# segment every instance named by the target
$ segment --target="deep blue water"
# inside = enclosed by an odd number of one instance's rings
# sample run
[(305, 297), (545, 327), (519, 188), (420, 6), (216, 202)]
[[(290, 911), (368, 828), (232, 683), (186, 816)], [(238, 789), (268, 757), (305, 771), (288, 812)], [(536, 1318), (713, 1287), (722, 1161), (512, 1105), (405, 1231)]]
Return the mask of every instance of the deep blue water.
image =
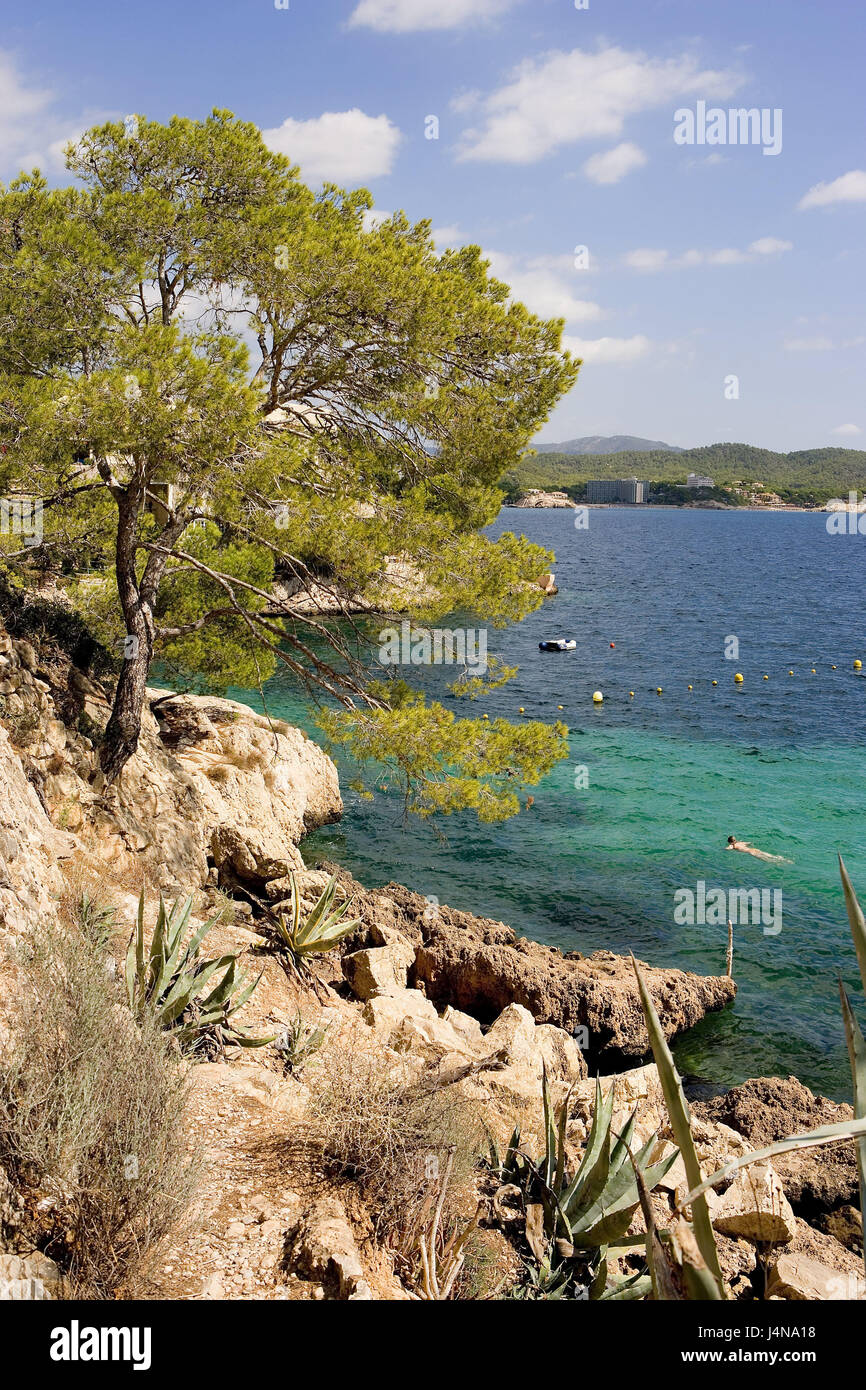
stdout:
[[(489, 634), (489, 648), (520, 667), (518, 678), (484, 700), (488, 713), (564, 720), (569, 725), (571, 756), (535, 789), (535, 806), (504, 825), (486, 827), (465, 813), (431, 826), (404, 822), (399, 795), (384, 793), (367, 803), (347, 787), (351, 769), (342, 762), (345, 819), (309, 838), (304, 853), (339, 859), (370, 887), (394, 879), (445, 902), (509, 922), (523, 934), (567, 949), (633, 951), (651, 963), (719, 973), (724, 969), (726, 928), (674, 922), (674, 893), (704, 880), (708, 886), (779, 889), (782, 893), (782, 932), (766, 936), (760, 924), (737, 927), (735, 965), (739, 993), (733, 1008), (707, 1020), (677, 1047), (681, 1068), (732, 1083), (757, 1074), (793, 1074), (834, 1096), (847, 1097), (851, 1082), (839, 1013), (837, 973), (862, 996), (838, 879), (838, 850), (865, 898), (866, 680), (852, 668), (866, 653), (862, 606), (866, 537), (828, 535), (821, 515), (611, 508), (591, 511), (588, 530), (575, 530), (572, 511), (504, 510), (492, 531), (517, 530), (555, 550), (559, 593), (520, 626)], [(266, 687), (270, 712), (314, 727), (301, 699), (281, 673)], [(795, 862), (768, 865), (723, 849), (730, 833)], [(563, 655), (539, 654), (537, 641), (558, 634), (577, 638), (577, 650)], [(446, 674), (440, 668), (420, 673), (429, 690), (443, 694)], [(725, 659), (726, 638), (738, 638), (739, 657)], [(575, 788), (575, 767), (586, 767), (589, 787)], [(258, 704), (256, 692), (232, 691), (233, 696)], [(598, 687), (606, 697), (599, 709), (590, 700)]]

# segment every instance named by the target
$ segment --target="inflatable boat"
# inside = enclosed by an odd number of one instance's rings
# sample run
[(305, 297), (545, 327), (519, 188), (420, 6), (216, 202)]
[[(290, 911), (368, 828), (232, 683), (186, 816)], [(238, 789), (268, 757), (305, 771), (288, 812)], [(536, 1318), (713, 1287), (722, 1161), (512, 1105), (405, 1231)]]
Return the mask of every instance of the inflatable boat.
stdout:
[(559, 638), (541, 642), (539, 644), (539, 649), (543, 651), (558, 651), (560, 652), (574, 650), (577, 644), (575, 639)]

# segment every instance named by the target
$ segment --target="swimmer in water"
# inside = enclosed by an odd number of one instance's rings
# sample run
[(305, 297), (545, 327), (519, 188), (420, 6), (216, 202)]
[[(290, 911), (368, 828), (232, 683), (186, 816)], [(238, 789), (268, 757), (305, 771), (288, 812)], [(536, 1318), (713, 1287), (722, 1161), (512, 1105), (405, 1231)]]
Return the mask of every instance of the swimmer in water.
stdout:
[(733, 836), (729, 836), (726, 849), (742, 852), (767, 862), (784, 863), (792, 863), (792, 861), (781, 856), (773, 855), (758, 849), (743, 841), (738, 840)]

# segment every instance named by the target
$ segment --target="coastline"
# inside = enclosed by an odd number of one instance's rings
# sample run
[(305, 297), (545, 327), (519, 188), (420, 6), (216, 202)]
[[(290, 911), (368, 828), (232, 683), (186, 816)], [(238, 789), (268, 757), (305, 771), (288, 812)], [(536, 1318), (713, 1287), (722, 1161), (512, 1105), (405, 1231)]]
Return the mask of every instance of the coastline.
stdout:
[[(25, 937), (85, 883), (118, 914), (110, 978), (119, 978), (136, 903), (131, 881), (144, 882), (143, 915), (153, 921), (159, 894), (192, 896), (196, 924), (219, 908), (212, 945), (238, 959), (256, 987), (243, 1010), (243, 1027), (267, 1043), (249, 1054), (236, 1047), (190, 1065), (190, 1139), (205, 1161), (206, 1204), (202, 1232), (171, 1231), (168, 1255), (120, 1296), (150, 1299), (215, 1297), (405, 1299), (405, 1268), (362, 1238), (377, 1214), (368, 1189), (349, 1175), (334, 1187), (310, 1143), (324, 1087), (362, 1073), (349, 1107), (393, 1084), (447, 1097), (505, 1148), (517, 1116), (528, 1138), (542, 1132), (542, 1087), (557, 1107), (567, 1101), (562, 1124), (572, 1150), (585, 1149), (599, 1085), (619, 1114), (633, 1112), (642, 1142), (657, 1143), (673, 1162), (677, 1152), (630, 960), (609, 951), (565, 952), (517, 937), (509, 926), (437, 903), (396, 883), (368, 891), (332, 864), (306, 869), (298, 848), (310, 829), (337, 821), (344, 811), (336, 770), (328, 756), (298, 729), (216, 696), (173, 695), (152, 688), (140, 745), (117, 788), (100, 787), (94, 738), (79, 731), (83, 712), (94, 736), (109, 716), (108, 691), (57, 651), (49, 655), (0, 630), (6, 678), (26, 716), (0, 732), (0, 780), (4, 793), (4, 844), (15, 878), (0, 888), (4, 919)], [(776, 1245), (771, 1269), (781, 1298), (832, 1297), (833, 1280), (861, 1291), (849, 1217), (857, 1173), (849, 1152), (833, 1168), (798, 1157), (769, 1182)], [(694, 1140), (709, 1171), (760, 1144), (764, 1125), (844, 1121), (851, 1111), (815, 1096), (793, 1078), (755, 1079), (695, 1105)], [(267, 921), (298, 892), (308, 914), (332, 877), (355, 920), (339, 945), (312, 956), (307, 977), (284, 969), (268, 943)], [(749, 1299), (757, 1273), (756, 1244), (767, 1238), (765, 1201), (732, 1184), (712, 1211), (727, 1297)], [(734, 999), (734, 980), (640, 965), (667, 1037), (675, 1037)], [(302, 1017), (320, 1033), (324, 1061), (297, 1076), (281, 1061), (281, 1040)], [(17, 1240), (6, 1268), (23, 1271), (39, 1251), (25, 1193), (9, 1190)], [(513, 1247), (524, 1226), (498, 1222), (494, 1203), (488, 1225), (506, 1279), (517, 1287), (522, 1275)], [(296, 1147), (288, 1196), (282, 1168), (272, 1184), (254, 1158), (263, 1142)], [(276, 1260), (248, 1265), (251, 1223), (280, 1242)], [(661, 1220), (674, 1220), (682, 1179), (675, 1171), (656, 1196)], [(256, 1197), (236, 1194), (226, 1156), (245, 1172), (256, 1169)], [(473, 1149), (472, 1203), (478, 1204), (491, 1182)], [(55, 701), (60, 691), (75, 692), (76, 708), (61, 719)], [(219, 1253), (216, 1272), (201, 1268), (201, 1239)], [(321, 1291), (286, 1284), (284, 1261)], [(619, 1255), (616, 1278), (633, 1274), (632, 1256)], [(63, 1288), (64, 1269), (48, 1260), (52, 1287)], [(39, 1238), (54, 1229), (43, 1215)]]

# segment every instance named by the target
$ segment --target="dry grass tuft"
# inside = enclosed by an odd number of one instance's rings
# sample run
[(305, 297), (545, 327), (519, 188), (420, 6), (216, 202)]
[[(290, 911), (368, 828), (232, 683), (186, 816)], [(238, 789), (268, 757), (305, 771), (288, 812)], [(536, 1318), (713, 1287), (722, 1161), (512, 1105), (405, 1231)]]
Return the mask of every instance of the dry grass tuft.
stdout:
[(371, 1216), (378, 1240), (412, 1258), (451, 1153), (453, 1160), (442, 1215), (443, 1230), (450, 1230), (473, 1215), (477, 1205), (475, 1174), (484, 1129), (474, 1106), (450, 1088), (438, 1088), (423, 1079), (419, 1081), (407, 1060), (374, 1046), (367, 1028), (348, 1028), (324, 1047), (306, 1078), (312, 1090), (308, 1112), (314, 1141), (333, 1170), (356, 1182)]
[(125, 1004), (116, 966), (107, 950), (111, 916), (93, 905), (79, 916), (78, 927), (44, 923), (17, 949), (18, 990), (5, 1020), (4, 1052), (0, 1061), (0, 1160), (22, 1204), (28, 1228), (18, 1232), (60, 1263), (78, 1297), (109, 1298), (141, 1264), (148, 1252), (188, 1209), (196, 1178), (183, 1141), (186, 1077), (154, 1026), (136, 1027)]

